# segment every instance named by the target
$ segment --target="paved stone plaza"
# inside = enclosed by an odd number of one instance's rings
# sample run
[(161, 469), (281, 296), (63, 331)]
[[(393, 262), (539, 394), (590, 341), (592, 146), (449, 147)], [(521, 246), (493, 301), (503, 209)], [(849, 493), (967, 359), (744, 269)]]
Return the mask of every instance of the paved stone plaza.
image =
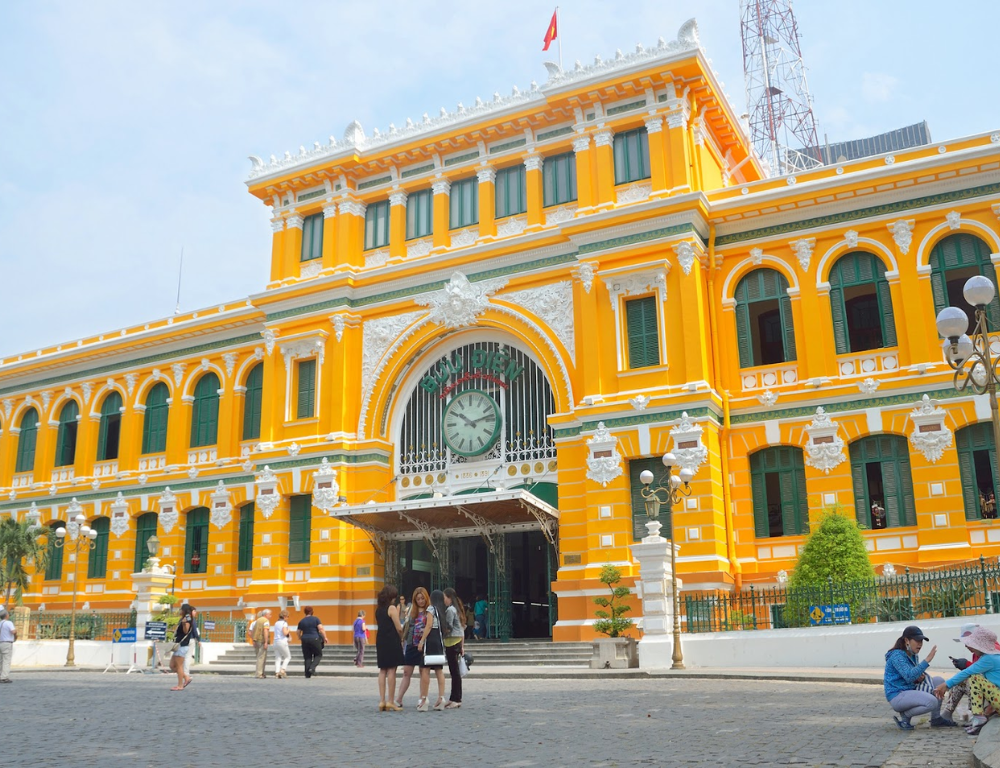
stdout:
[(170, 692), (174, 677), (25, 671), (0, 690), (4, 763), (9, 765), (130, 767), (243, 766), (256, 754), (258, 766), (277, 760), (300, 766), (412, 765), (416, 745), (426, 753), (419, 764), (446, 766), (587, 766), (674, 765), (971, 766), (973, 740), (960, 729), (932, 730), (921, 724), (912, 734), (899, 731), (892, 723), (879, 685), (686, 679), (592, 680), (468, 680), (464, 707), (456, 711), (417, 713), (415, 689), (406, 695), (406, 712), (379, 714), (374, 679), (319, 678), (258, 681), (243, 677), (200, 674), (185, 692)]

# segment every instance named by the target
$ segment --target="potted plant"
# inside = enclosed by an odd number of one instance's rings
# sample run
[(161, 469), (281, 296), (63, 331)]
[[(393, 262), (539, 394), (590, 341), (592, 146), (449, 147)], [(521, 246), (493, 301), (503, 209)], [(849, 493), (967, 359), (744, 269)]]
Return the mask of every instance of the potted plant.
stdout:
[(627, 586), (616, 586), (622, 578), (620, 569), (609, 564), (602, 567), (599, 578), (610, 589), (610, 597), (598, 597), (593, 600), (600, 608), (595, 613), (598, 618), (593, 625), (596, 632), (608, 636), (604, 639), (598, 639), (593, 642), (593, 656), (590, 668), (605, 669), (637, 668), (639, 666), (636, 639), (625, 634), (634, 624), (633, 619), (624, 616), (632, 607), (623, 601), (632, 593)]

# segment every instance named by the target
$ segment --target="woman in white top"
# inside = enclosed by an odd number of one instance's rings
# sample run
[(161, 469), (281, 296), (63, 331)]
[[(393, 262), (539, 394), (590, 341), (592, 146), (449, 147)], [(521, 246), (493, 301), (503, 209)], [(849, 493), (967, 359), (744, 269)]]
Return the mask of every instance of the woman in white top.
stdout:
[(287, 620), (288, 615), (288, 610), (281, 610), (279, 614), (279, 619), (273, 626), (274, 636), (275, 666), (275, 677), (278, 679), (287, 678), (287, 674), (286, 670), (291, 658), (291, 655), (288, 642), (290, 634), (289, 626)]

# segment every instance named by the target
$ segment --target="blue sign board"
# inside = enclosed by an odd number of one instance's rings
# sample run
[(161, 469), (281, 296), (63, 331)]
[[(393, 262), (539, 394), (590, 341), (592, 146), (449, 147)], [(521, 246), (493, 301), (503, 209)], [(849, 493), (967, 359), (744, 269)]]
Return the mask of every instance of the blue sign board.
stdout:
[(166, 622), (147, 622), (145, 626), (145, 631), (144, 640), (155, 640), (162, 641), (166, 639), (166, 633), (167, 627)]
[(813, 626), (824, 625), (830, 625), (851, 624), (851, 619), (850, 608), (849, 604), (843, 603), (842, 604), (824, 605), (811, 605), (809, 609), (810, 624)]
[(132, 627), (130, 628), (125, 628), (115, 629), (113, 632), (113, 643), (136, 643), (136, 628)]

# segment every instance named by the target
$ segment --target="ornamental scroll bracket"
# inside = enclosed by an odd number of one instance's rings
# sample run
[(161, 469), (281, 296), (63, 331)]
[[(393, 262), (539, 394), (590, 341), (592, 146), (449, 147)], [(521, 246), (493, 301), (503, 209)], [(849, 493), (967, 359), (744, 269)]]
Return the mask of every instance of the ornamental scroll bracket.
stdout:
[(216, 528), (221, 530), (232, 520), (232, 514), (231, 493), (225, 486), (224, 482), (220, 480), (215, 490), (211, 495), (211, 506), (210, 521)]
[(531, 514), (537, 521), (546, 540), (553, 548), (556, 558), (556, 562), (559, 562), (559, 549), (555, 521), (543, 512), (531, 504), (522, 499), (520, 502), (523, 509)]
[(496, 533), (496, 527), (483, 517), (463, 506), (456, 505), (456, 508), (470, 520), (474, 523), (479, 534), (487, 545), (488, 549), (491, 554), (496, 552), (496, 545), (493, 538)]
[(945, 411), (938, 406), (936, 401), (925, 394), (912, 412), (910, 417), (914, 425), (914, 430), (909, 436), (910, 444), (930, 462), (935, 463), (940, 460), (943, 455), (944, 450), (952, 445), (952, 433), (945, 424)]
[(682, 412), (681, 420), (670, 432), (674, 445), (673, 451), (681, 468), (689, 471), (693, 474), (697, 472), (698, 468), (708, 460), (708, 450), (702, 440), (703, 428), (692, 421), (686, 412)]
[(597, 429), (593, 436), (586, 441), (590, 452), (587, 461), (587, 477), (605, 487), (624, 472), (621, 465), (622, 458), (617, 449), (618, 440), (606, 428), (604, 422), (599, 422)]
[(808, 440), (805, 448), (807, 465), (815, 467), (827, 474), (845, 460), (844, 450), (844, 441), (838, 436), (839, 424), (833, 421), (822, 407), (818, 407), (813, 422), (804, 429), (808, 435)]
[(380, 557), (384, 559), (385, 546), (386, 542), (385, 534), (366, 523), (364, 523), (349, 515), (339, 518), (347, 521), (364, 532), (368, 537)]
[(339, 502), (339, 485), (336, 478), (336, 471), (329, 463), (328, 459), (324, 457), (318, 470), (313, 473), (314, 483), (313, 482), (312, 504), (327, 515)]
[(266, 464), (264, 470), (257, 476), (255, 483), (257, 490), (255, 498), (255, 505), (261, 512), (265, 519), (269, 519), (279, 505), (282, 497), (278, 491), (278, 481), (272, 470)]
[(399, 517), (416, 527), (432, 551), (433, 557), (438, 558), (438, 552), (437, 543), (431, 528), (428, 524), (401, 511), (398, 512)]
[(166, 487), (158, 500), (160, 511), (158, 519), (164, 533), (170, 533), (177, 524), (179, 519), (176, 496), (172, 493), (169, 487)]

